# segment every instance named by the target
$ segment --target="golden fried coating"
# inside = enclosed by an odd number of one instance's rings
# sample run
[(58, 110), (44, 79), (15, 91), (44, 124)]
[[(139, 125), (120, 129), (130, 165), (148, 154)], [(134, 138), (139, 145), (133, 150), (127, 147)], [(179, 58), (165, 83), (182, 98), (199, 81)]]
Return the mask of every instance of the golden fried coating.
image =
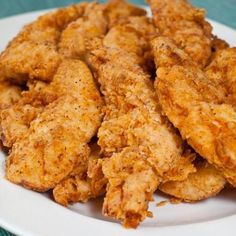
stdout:
[(10, 181), (38, 191), (45, 191), (52, 188), (73, 171), (77, 164), (83, 160), (87, 160), (89, 153), (89, 149), (87, 144), (96, 132), (100, 124), (102, 116), (101, 108), (102, 106), (102, 101), (96, 87), (91, 74), (89, 70), (85, 64), (78, 60), (65, 60), (59, 67), (50, 85), (54, 91), (61, 95), (57, 99), (46, 106), (43, 110), (31, 123), (27, 131), (13, 143), (12, 150), (7, 159), (6, 170), (6, 176)]
[(105, 7), (105, 15), (107, 16), (108, 20), (109, 28), (111, 28), (117, 24), (120, 20), (125, 19), (128, 17), (133, 16), (142, 16), (146, 15), (146, 11), (145, 10), (134, 5), (128, 3), (124, 0), (109, 0)]
[(236, 119), (235, 102), (236, 48), (225, 49), (219, 51), (212, 62), (206, 69), (205, 74), (188, 56), (188, 55), (176, 46), (173, 41), (165, 37), (160, 37), (153, 40), (152, 45), (155, 61), (157, 68), (157, 78), (155, 84), (156, 90), (163, 110), (169, 119), (179, 130), (182, 136), (202, 157), (207, 159), (209, 163), (214, 165), (232, 185), (236, 186)]
[(99, 146), (96, 143), (89, 147), (91, 148), (91, 152), (88, 158), (87, 162), (85, 161), (82, 166), (84, 168), (83, 172), (81, 169), (81, 165), (78, 165), (79, 171), (80, 174), (73, 174), (67, 178), (63, 180), (58, 184), (56, 186), (53, 191), (53, 195), (56, 202), (60, 203), (62, 205), (66, 206), (70, 203), (77, 202), (87, 202), (90, 198), (95, 198), (105, 193), (105, 188), (107, 181), (104, 176), (102, 170), (102, 165)]
[(87, 3), (81, 3), (81, 4), (69, 6), (44, 15), (40, 17), (32, 23), (24, 27), (22, 31), (11, 41), (5, 51), (0, 56), (0, 69), (2, 72), (4, 77), (15, 80), (20, 83), (29, 79), (39, 79), (45, 81), (51, 81), (56, 70), (62, 59), (62, 58), (57, 51), (57, 43), (60, 38), (61, 31), (71, 22), (82, 16), (87, 5)]
[(148, 160), (149, 157), (137, 147), (125, 147), (121, 152), (113, 154), (111, 158), (103, 163), (103, 171), (109, 182), (103, 208), (103, 214), (118, 219), (122, 219), (124, 226), (130, 228), (130, 227), (134, 228), (149, 215), (147, 202), (152, 201), (153, 199), (153, 192), (157, 187), (160, 181), (160, 180), (155, 170), (152, 165)]
[(229, 48), (229, 44), (225, 41), (224, 40), (219, 38), (216, 36), (214, 36), (212, 40), (212, 52), (214, 53), (219, 51), (220, 50), (224, 49)]
[(214, 82), (218, 89), (220, 87), (225, 89), (225, 94), (227, 102), (227, 103), (232, 104), (235, 109), (236, 105), (236, 48), (225, 48), (227, 49), (219, 50), (215, 53), (214, 58), (208, 67), (205, 68), (205, 72), (207, 77)]
[(186, 0), (148, 0), (152, 11), (154, 22), (156, 26), (159, 30), (162, 35), (167, 36), (174, 40), (178, 46), (186, 52), (200, 67), (204, 67), (208, 62), (211, 55), (211, 48), (212, 28), (210, 24), (205, 21), (205, 11), (202, 9), (198, 9), (194, 7)]
[(194, 173), (189, 174), (186, 180), (180, 181), (173, 181), (162, 184), (159, 187), (160, 190), (165, 193), (187, 202), (196, 201), (202, 200), (216, 195), (223, 189), (226, 183), (225, 179), (217, 169), (213, 166), (209, 164), (205, 161), (200, 161), (195, 164), (197, 171)]
[[(191, 163), (194, 155), (188, 151), (176, 131), (168, 121), (162, 116), (157, 97), (154, 90), (149, 74), (145, 72), (139, 64), (145, 48), (143, 48), (145, 37), (146, 28), (149, 28), (151, 23), (147, 19), (145, 25), (140, 25), (139, 29), (134, 27), (132, 29), (128, 21), (130, 32), (127, 34), (126, 25), (114, 27), (104, 38), (102, 47), (96, 42), (97, 49), (94, 49), (91, 54), (91, 65), (93, 65), (105, 99), (106, 105), (106, 113), (105, 118), (98, 132), (98, 142), (104, 155), (110, 157), (103, 166), (104, 173), (109, 182), (106, 196), (103, 207), (104, 214), (111, 217), (122, 220), (125, 227), (136, 227), (145, 217), (149, 215), (148, 208), (148, 204), (160, 181), (177, 180), (182, 180), (187, 178), (188, 174), (196, 170)], [(140, 54), (136, 53), (139, 47)], [(141, 19), (137, 19), (139, 23)], [(129, 44), (129, 40), (133, 42)], [(130, 193), (134, 191), (133, 195)]]
[(10, 83), (6, 81), (1, 81), (0, 79), (0, 111), (11, 106), (19, 100), (21, 96), (22, 89), (18, 86)]
[(104, 5), (93, 3), (87, 7), (85, 11), (83, 16), (77, 20), (70, 23), (66, 29), (62, 33), (59, 44), (59, 52), (65, 56), (71, 58), (80, 58), (80, 59), (85, 57), (86, 50), (85, 45), (86, 47), (86, 41), (95, 37), (103, 36), (107, 31), (107, 25), (108, 23), (104, 13)]

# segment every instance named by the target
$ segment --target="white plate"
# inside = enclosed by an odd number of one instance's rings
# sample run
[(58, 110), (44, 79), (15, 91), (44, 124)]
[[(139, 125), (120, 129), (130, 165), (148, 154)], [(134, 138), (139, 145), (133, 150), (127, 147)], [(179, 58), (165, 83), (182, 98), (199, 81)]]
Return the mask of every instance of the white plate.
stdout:
[[(155, 204), (160, 201), (166, 199), (164, 195), (155, 196), (155, 202), (150, 204), (150, 209), (154, 214), (154, 218), (145, 220), (137, 230), (129, 230), (125, 229), (119, 224), (111, 220), (104, 218), (101, 214), (101, 209), (102, 199), (89, 202), (85, 204), (78, 203), (71, 206), (67, 209), (53, 202), (47, 194), (40, 194), (15, 185), (9, 182), (4, 179), (4, 154), (0, 152), (0, 226), (1, 226), (18, 235), (31, 236), (53, 236), (94, 235), (98, 236), (103, 235), (109, 235), (116, 236), (120, 235), (129, 236), (135, 235), (138, 236), (143, 235), (147, 236), (156, 235), (194, 236), (215, 234), (214, 236), (229, 234), (233, 236), (236, 231), (235, 222), (236, 224), (236, 191), (230, 190), (226, 190), (216, 197), (200, 202), (193, 204), (183, 204), (173, 205), (169, 204), (165, 206), (157, 208)], [(16, 16), (0, 20), (0, 51), (5, 47), (7, 43), (19, 30), (24, 24), (29, 22), (46, 11), (40, 11)], [(214, 27), (214, 32), (220, 37), (226, 40), (232, 45), (236, 45), (236, 31), (216, 22), (210, 21)]]

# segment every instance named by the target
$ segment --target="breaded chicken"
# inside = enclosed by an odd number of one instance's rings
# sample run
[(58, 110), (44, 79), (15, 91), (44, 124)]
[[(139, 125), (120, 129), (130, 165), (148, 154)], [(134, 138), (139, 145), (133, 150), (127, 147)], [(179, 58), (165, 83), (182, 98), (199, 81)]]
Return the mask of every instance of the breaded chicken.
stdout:
[(125, 19), (128, 17), (133, 16), (142, 16), (146, 15), (146, 11), (143, 9), (134, 5), (127, 3), (127, 1), (125, 0), (109, 0), (105, 7), (105, 15), (107, 16), (108, 20), (108, 27), (111, 28), (117, 24), (120, 20)]
[(13, 79), (18, 82), (21, 83), (30, 79), (39, 79), (45, 81), (51, 81), (56, 70), (62, 59), (62, 58), (57, 51), (57, 45), (62, 30), (71, 22), (82, 16), (88, 3), (81, 3), (81, 4), (69, 6), (41, 16), (34, 22), (24, 27), (20, 33), (11, 41), (5, 51), (0, 56), (0, 68), (5, 78)]
[[(98, 142), (104, 155), (110, 158), (103, 164), (103, 171), (109, 182), (103, 208), (103, 213), (108, 216), (121, 220), (126, 227), (135, 227), (149, 215), (148, 208), (148, 203), (152, 198), (152, 194), (156, 189), (160, 181), (177, 180), (182, 180), (187, 178), (188, 174), (196, 170), (191, 163), (194, 156), (185, 146), (180, 137), (170, 123), (162, 116), (157, 97), (154, 90), (149, 74), (143, 70), (139, 63), (145, 51), (144, 40), (148, 40), (146, 28), (150, 28), (151, 24), (147, 19), (144, 25), (140, 25), (139, 28), (132, 27), (128, 21), (128, 25), (116, 26), (108, 32), (103, 41), (104, 46), (99, 46), (98, 42), (95, 44), (97, 48), (92, 51), (90, 59), (103, 93), (106, 104), (106, 115), (98, 133)], [(154, 27), (150, 38), (152, 38), (155, 31)], [(136, 20), (140, 23), (140, 18)]]
[(2, 110), (0, 117), (1, 119), (0, 128), (1, 126), (1, 137), (3, 144), (7, 147), (11, 147), (15, 141), (23, 135), (28, 129), (32, 120), (33, 120), (43, 111), (44, 107), (55, 100), (60, 96), (62, 96), (65, 94), (60, 94), (60, 91), (55, 91), (53, 83), (49, 87), (49, 84), (39, 81), (35, 81), (28, 83), (29, 90), (21, 92), (21, 98), (9, 108)]
[(19, 100), (21, 96), (22, 89), (18, 86), (10, 83), (6, 81), (1, 81), (0, 79), (0, 111), (11, 106)]
[[(86, 163), (86, 160), (83, 165), (78, 165), (79, 173), (74, 173), (70, 176), (63, 180), (58, 184), (56, 186), (53, 191), (53, 194), (55, 201), (65, 206), (66, 206), (70, 203), (77, 202), (85, 202), (92, 198), (94, 198), (104, 194), (107, 181), (103, 174), (102, 169), (102, 165), (99, 146), (95, 143), (90, 146), (91, 152)], [(85, 169), (82, 172), (81, 167)]]
[(77, 20), (70, 23), (66, 29), (62, 33), (58, 47), (59, 47), (59, 52), (65, 56), (71, 58), (78, 58), (82, 59), (85, 57), (86, 49), (86, 41), (92, 38), (102, 36), (107, 32), (108, 22), (105, 16), (104, 11), (105, 6), (100, 4), (92, 3), (86, 8), (84, 13), (82, 17)]
[(44, 108), (42, 112), (31, 122), (27, 131), (13, 143), (12, 150), (7, 159), (6, 168), (6, 175), (7, 179), (14, 183), (19, 184), (31, 189), (38, 191), (46, 191), (54, 187), (63, 179), (70, 174), (79, 162), (87, 160), (89, 153), (89, 148), (87, 144), (96, 133), (101, 122), (102, 116), (101, 108), (103, 103), (93, 80), (91, 73), (85, 64), (78, 60), (68, 60), (62, 62), (57, 71), (50, 86), (60, 95), (57, 99)]
[(201, 200), (217, 195), (224, 187), (226, 183), (225, 179), (222, 175), (214, 166), (209, 164), (205, 161), (200, 161), (194, 162), (197, 170), (195, 173), (190, 173), (186, 180), (180, 181), (173, 181), (162, 184), (159, 187), (160, 190), (165, 193), (187, 202), (197, 201)]
[(194, 7), (186, 0), (148, 0), (152, 11), (154, 22), (156, 26), (159, 30), (162, 35), (167, 36), (174, 40), (179, 47), (185, 51), (200, 67), (204, 67), (208, 62), (211, 55), (211, 48), (212, 28), (210, 24), (205, 21), (205, 11)]
[(118, 22), (122, 20), (126, 20), (130, 16), (144, 15), (147, 13), (142, 9), (140, 9), (123, 1), (111, 0), (107, 4), (103, 5), (95, 3), (88, 5), (82, 17), (77, 20), (70, 23), (66, 29), (62, 33), (58, 47), (59, 47), (59, 52), (65, 56), (71, 58), (78, 58), (86, 60), (86, 45), (90, 43), (88, 41), (96, 37), (101, 37), (105, 35), (110, 27), (112, 22)]
[(182, 136), (202, 157), (207, 159), (209, 163), (213, 164), (233, 186), (236, 186), (236, 123), (235, 98), (236, 48), (225, 49), (219, 51), (210, 65), (207, 67), (205, 73), (198, 67), (185, 52), (178, 48), (173, 41), (165, 37), (160, 37), (153, 40), (152, 45), (155, 61), (157, 68), (157, 78), (155, 84), (156, 90), (163, 110), (169, 119), (179, 130)]
[(212, 40), (212, 52), (214, 53), (219, 51), (220, 50), (224, 49), (229, 48), (229, 44), (224, 40), (219, 38), (216, 36), (214, 36)]

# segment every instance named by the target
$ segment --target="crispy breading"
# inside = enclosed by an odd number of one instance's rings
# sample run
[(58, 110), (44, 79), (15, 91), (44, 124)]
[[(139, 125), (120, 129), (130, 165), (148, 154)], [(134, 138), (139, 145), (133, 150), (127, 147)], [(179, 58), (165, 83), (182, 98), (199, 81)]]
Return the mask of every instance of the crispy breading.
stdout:
[(214, 165), (232, 185), (236, 186), (236, 124), (235, 99), (236, 48), (220, 50), (213, 61), (206, 69), (205, 73), (193, 62), (189, 56), (175, 45), (170, 39), (163, 37), (159, 37), (152, 41), (153, 51), (157, 68), (157, 78), (155, 84), (156, 90), (163, 110), (169, 119), (179, 130), (182, 136), (202, 157), (207, 159), (209, 163)]
[(211, 55), (211, 48), (212, 28), (210, 24), (205, 20), (205, 11), (194, 7), (186, 0), (148, 0), (152, 11), (154, 22), (156, 26), (159, 30), (162, 35), (167, 36), (174, 40), (178, 46), (186, 52), (199, 66), (203, 67), (207, 64), (209, 59)]
[(13, 182), (38, 191), (45, 191), (52, 188), (64, 178), (70, 174), (78, 163), (82, 160), (86, 160), (89, 153), (89, 149), (87, 144), (96, 132), (100, 124), (102, 116), (101, 108), (103, 104), (90, 71), (84, 63), (78, 60), (65, 60), (61, 64), (50, 85), (54, 91), (61, 95), (47, 106), (43, 110), (31, 123), (27, 131), (13, 143), (12, 150), (7, 159), (6, 172), (6, 178)]
[(108, 23), (104, 13), (104, 5), (93, 3), (86, 8), (84, 13), (82, 17), (77, 20), (70, 23), (66, 29), (62, 33), (58, 47), (59, 47), (59, 52), (65, 56), (71, 58), (84, 58), (86, 53), (86, 41), (92, 38), (102, 36), (107, 32), (107, 27)]
[(22, 89), (18, 86), (10, 83), (6, 81), (1, 81), (0, 79), (0, 111), (11, 106), (19, 100), (21, 96)]
[(108, 19), (109, 28), (111, 28), (117, 24), (120, 20), (125, 19), (128, 17), (133, 16), (142, 16), (146, 15), (146, 11), (143, 9), (134, 5), (128, 3), (124, 0), (109, 0), (107, 4), (105, 6), (105, 13)]
[(147, 202), (154, 200), (153, 199), (153, 192), (157, 187), (160, 181), (160, 180), (156, 172), (151, 163), (149, 162), (145, 152), (136, 147), (125, 147), (121, 152), (113, 154), (110, 160), (104, 161), (103, 167), (103, 171), (109, 182), (103, 208), (103, 214), (110, 217), (123, 220), (124, 226), (130, 228), (130, 227), (134, 228), (149, 215), (148, 206)]
[(21, 83), (29, 79), (38, 79), (46, 81), (50, 81), (52, 79), (55, 72), (62, 59), (62, 58), (57, 51), (57, 45), (62, 30), (71, 22), (82, 16), (87, 5), (87, 3), (82, 3), (77, 5), (73, 5), (51, 12), (39, 17), (36, 21), (24, 27), (20, 33), (11, 41), (5, 51), (0, 56), (0, 69), (4, 77), (14, 80)]
[[(77, 202), (87, 202), (89, 199), (97, 197), (104, 194), (107, 181), (103, 174), (102, 169), (102, 165), (99, 146), (96, 143), (90, 146), (91, 152), (88, 158), (87, 163), (86, 161), (78, 166), (79, 170), (79, 174), (73, 174), (60, 182), (61, 183), (57, 184), (53, 191), (53, 195), (56, 202), (60, 203), (62, 205), (66, 206), (70, 203)], [(81, 171), (81, 166), (85, 169)]]
[(180, 181), (173, 181), (162, 184), (159, 187), (160, 190), (165, 193), (187, 202), (197, 201), (212, 197), (218, 194), (224, 187), (226, 183), (225, 179), (222, 175), (214, 166), (209, 164), (205, 161), (194, 162), (197, 170), (195, 173), (190, 173), (186, 180)]
[[(139, 51), (146, 51), (142, 47), (146, 33), (145, 25), (140, 25), (139, 29), (134, 27), (132, 29), (128, 22), (131, 34), (125, 30), (126, 25), (114, 27), (105, 37), (103, 41), (105, 45), (100, 47), (97, 41), (95, 45), (99, 48), (93, 50), (90, 59), (96, 73), (106, 104), (106, 113), (105, 118), (98, 132), (98, 143), (101, 147), (103, 154), (111, 158), (104, 163), (103, 170), (109, 182), (106, 196), (103, 207), (104, 214), (111, 217), (122, 220), (125, 227), (136, 227), (148, 214), (148, 203), (159, 182), (170, 180), (182, 180), (186, 178), (188, 174), (196, 170), (191, 163), (194, 155), (188, 151), (177, 132), (168, 121), (162, 116), (157, 97), (154, 90), (149, 74), (143, 70), (139, 63), (143, 54), (136, 53), (139, 46)], [(126, 36), (123, 44), (123, 35), (123, 31)], [(150, 23), (147, 19), (146, 23), (149, 28)], [(135, 45), (124, 42), (129, 42), (130, 39)], [(140, 194), (131, 194), (132, 191)], [(123, 171), (120, 175), (118, 171)], [(110, 43), (108, 39), (112, 39)]]
[(220, 50), (224, 49), (229, 48), (229, 44), (224, 40), (219, 38), (220, 37), (214, 36), (212, 40), (212, 52), (214, 53), (219, 51)]
[(225, 94), (227, 102), (227, 103), (232, 104), (235, 109), (236, 105), (236, 48), (227, 48), (219, 50), (215, 53), (213, 60), (205, 69), (206, 76), (211, 80), (214, 81), (215, 85), (218, 89), (220, 87), (225, 89)]

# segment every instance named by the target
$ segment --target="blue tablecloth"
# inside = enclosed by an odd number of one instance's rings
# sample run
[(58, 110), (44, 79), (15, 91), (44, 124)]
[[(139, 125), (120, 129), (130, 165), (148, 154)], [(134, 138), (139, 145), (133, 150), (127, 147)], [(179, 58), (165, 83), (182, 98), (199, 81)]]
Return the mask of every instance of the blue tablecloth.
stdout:
[[(50, 8), (62, 6), (75, 2), (79, 2), (79, 0), (75, 1), (71, 0), (0, 0), (0, 18), (31, 11)], [(194, 5), (205, 8), (207, 11), (207, 15), (208, 17), (225, 24), (234, 28), (236, 28), (236, 0), (191, 0)], [(0, 236), (12, 236), (12, 234), (0, 228)], [(143, 0), (131, 0), (129, 1), (138, 4), (145, 4)], [(100, 1), (103, 2), (105, 1)]]

